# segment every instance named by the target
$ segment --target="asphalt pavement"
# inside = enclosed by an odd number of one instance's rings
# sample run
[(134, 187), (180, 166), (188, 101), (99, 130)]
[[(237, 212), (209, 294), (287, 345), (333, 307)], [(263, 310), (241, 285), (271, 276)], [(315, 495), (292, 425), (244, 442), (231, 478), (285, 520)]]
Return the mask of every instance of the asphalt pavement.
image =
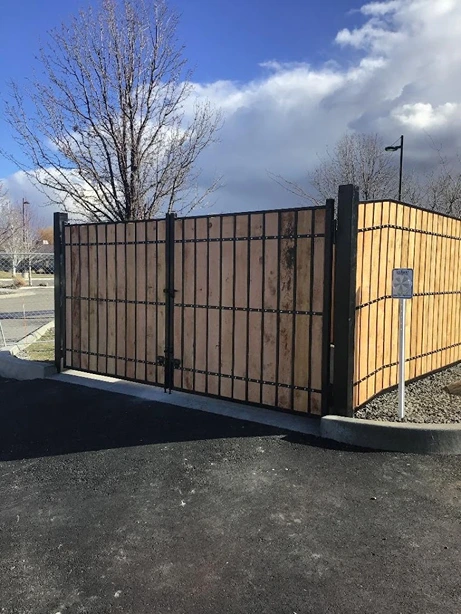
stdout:
[(50, 380), (27, 382), (0, 382), (0, 596), (0, 612), (5, 614), (110, 613), (149, 614), (215, 614), (220, 611), (232, 614), (459, 614), (461, 607), (459, 580), (461, 556), (461, 461), (456, 457), (434, 457), (358, 451), (325, 445), (321, 440), (290, 434), (274, 428)]
[(3, 344), (3, 334), (7, 344), (13, 344), (43, 325), (51, 321), (54, 317), (54, 287), (33, 287), (31, 288), (21, 288), (8, 294), (3, 291), (0, 295), (0, 322), (1, 326), (0, 335), (0, 345)]

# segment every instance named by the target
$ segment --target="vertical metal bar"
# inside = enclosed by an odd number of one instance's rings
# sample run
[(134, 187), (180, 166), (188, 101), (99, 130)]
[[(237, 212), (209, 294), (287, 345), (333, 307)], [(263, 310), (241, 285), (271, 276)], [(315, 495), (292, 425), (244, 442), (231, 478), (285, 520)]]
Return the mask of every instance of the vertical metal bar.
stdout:
[(96, 310), (96, 329), (95, 333), (96, 339), (96, 371), (100, 372), (99, 371), (99, 355), (100, 351), (99, 336), (100, 338), (99, 329), (99, 307), (100, 303), (99, 298), (100, 291), (99, 278), (99, 238), (98, 227), (99, 226), (95, 225), (95, 240), (96, 244), (95, 248), (96, 254), (96, 296), (92, 298), (94, 298), (94, 302)]
[[(166, 298), (159, 289), (158, 266), (159, 247), (158, 238), (159, 234), (158, 230), (159, 220), (156, 220), (155, 225), (155, 281), (156, 279), (155, 292), (155, 341), (156, 345), (154, 354), (156, 379), (156, 383), (159, 384), (159, 366), (158, 362), (159, 348), (159, 316), (158, 314), (162, 296)], [(164, 386), (166, 385), (164, 378)], [(165, 304), (165, 310), (166, 308), (166, 302)], [(165, 366), (164, 371), (165, 373)]]
[[(82, 291), (82, 246), (81, 235), (82, 225), (76, 226), (78, 233), (78, 252), (79, 274), (79, 327), (80, 325), (79, 338), (80, 345), (79, 352), (79, 368), (82, 369)], [(88, 363), (87, 368), (89, 371), (90, 363), (90, 355), (89, 351), (90, 347), (90, 328), (91, 326), (89, 293), (90, 295), (90, 269), (91, 271), (89, 256), (89, 225), (86, 225), (87, 233), (87, 245), (86, 247), (88, 256), (87, 259), (88, 279), (87, 292), (87, 297), (85, 298), (87, 305), (87, 352)]]
[(338, 415), (353, 416), (354, 341), (355, 329), (357, 247), (358, 206), (359, 198), (359, 188), (350, 184), (340, 186), (338, 196), (338, 223), (336, 239), (334, 307), (334, 413)]
[(63, 370), (65, 362), (66, 338), (66, 291), (65, 246), (65, 226), (68, 220), (68, 214), (56, 212), (54, 215), (54, 298), (55, 320), (55, 363), (58, 373)]
[(405, 330), (406, 308), (406, 299), (399, 299), (400, 306), (399, 319), (399, 363), (398, 394), (398, 415), (399, 419), (403, 419), (405, 414), (404, 408), (405, 406)]
[(250, 297), (251, 275), (251, 214), (248, 214), (247, 247), (247, 258), (248, 262), (247, 267), (247, 300), (246, 307), (247, 305), (246, 318), (246, 366), (245, 389), (245, 400), (248, 401), (249, 385), (249, 368), (250, 346), (249, 340), (250, 332)]
[(315, 217), (316, 209), (312, 208), (311, 212), (310, 245), (310, 260), (309, 283), (309, 333), (308, 356), (308, 403), (307, 412), (312, 413), (312, 359), (313, 361), (312, 351), (313, 341), (312, 343), (313, 321), (313, 301), (314, 287), (315, 265), (315, 240), (314, 236), (315, 232)]
[(138, 227), (139, 221), (134, 221), (134, 244), (133, 248), (134, 254), (134, 287), (135, 299), (134, 308), (132, 311), (134, 319), (134, 353), (133, 351), (134, 359), (134, 378), (137, 379), (138, 354), (137, 350), (138, 346), (138, 337), (137, 332), (138, 328), (137, 323), (138, 317), (138, 265), (137, 261), (138, 251), (138, 245), (137, 241), (138, 233)]
[(275, 407), (278, 407), (279, 389), (279, 373), (280, 351), (280, 334), (281, 318), (280, 314), (281, 292), (281, 246), (282, 241), (281, 237), (282, 235), (281, 212), (278, 210), (277, 217), (277, 235), (278, 233), (277, 242), (277, 291), (276, 308), (277, 312), (276, 317), (276, 348), (275, 381)]
[(114, 367), (114, 371), (115, 375), (118, 375), (118, 308), (119, 294), (118, 271), (118, 238), (117, 229), (118, 227), (115, 223), (114, 228), (114, 253), (115, 261), (114, 278), (115, 284), (115, 335), (114, 344), (115, 352)]
[(296, 318), (297, 304), (297, 247), (298, 225), (298, 210), (295, 210), (294, 214), (293, 237), (293, 281), (292, 326), (291, 360), (291, 394), (290, 409), (294, 411), (295, 379), (296, 342), (296, 324), (297, 316)]
[(144, 249), (145, 285), (145, 308), (144, 312), (145, 318), (145, 336), (144, 334), (145, 340), (144, 357), (145, 361), (144, 380), (147, 381), (148, 377), (148, 346), (147, 342), (148, 336), (148, 312), (149, 314), (148, 305), (149, 296), (148, 285), (148, 225), (147, 221), (144, 221), (144, 240), (145, 242)]
[(125, 276), (125, 283), (124, 285), (125, 293), (125, 349), (124, 354), (125, 372), (125, 378), (127, 377), (128, 349), (127, 337), (128, 331), (128, 305), (127, 301), (128, 299), (128, 283), (127, 248), (127, 222), (124, 222), (124, 256), (125, 262), (124, 266)]
[(322, 415), (328, 414), (330, 405), (330, 393), (331, 389), (330, 378), (331, 334), (332, 290), (333, 256), (334, 209), (335, 203), (334, 199), (327, 199), (326, 202), (324, 238), (324, 289), (323, 302), (322, 353)]
[(222, 325), (223, 309), (222, 300), (223, 286), (222, 279), (224, 274), (223, 259), (223, 219), (221, 215), (220, 220), (220, 264), (219, 268), (220, 272), (219, 285), (219, 346), (218, 350), (219, 358), (218, 357), (219, 365), (218, 392), (219, 397), (221, 394), (222, 366)]
[(234, 398), (235, 378), (235, 331), (236, 309), (236, 225), (237, 217), (234, 213), (233, 220), (233, 269), (232, 292), (232, 356), (231, 379), (231, 398)]
[(108, 236), (107, 231), (108, 226), (106, 223), (105, 228), (105, 262), (106, 268), (105, 272), (106, 284), (106, 307), (105, 305), (106, 313), (106, 325), (105, 329), (106, 349), (106, 362), (105, 373), (108, 374), (108, 335), (109, 327), (108, 320), (109, 310), (108, 308), (109, 304), (108, 297), (109, 293), (108, 276), (108, 244), (107, 246), (108, 241), (107, 236)]
[(184, 389), (184, 362), (185, 336), (184, 332), (185, 318), (185, 252), (185, 220), (183, 217), (181, 221), (182, 227), (182, 238), (181, 249), (182, 267), (181, 272), (182, 278), (181, 285), (182, 283), (181, 291), (182, 295), (181, 318), (181, 356), (180, 358), (182, 367), (181, 370), (181, 388)]
[(265, 285), (266, 281), (265, 277), (266, 253), (266, 215), (264, 212), (262, 215), (262, 281), (261, 286), (262, 290), (261, 305), (261, 360), (260, 383), (260, 404), (263, 404), (264, 380), (264, 366), (265, 324)]
[(166, 302), (165, 311), (165, 389), (170, 393), (174, 384), (174, 298), (175, 294), (174, 283), (174, 260), (175, 238), (175, 223), (176, 213), (166, 213), (166, 242), (165, 246), (166, 264), (165, 297)]
[(209, 368), (209, 297), (210, 275), (210, 243), (209, 222), (207, 218), (206, 222), (207, 230), (207, 247), (206, 258), (207, 262), (206, 267), (206, 282), (207, 286), (206, 295), (206, 338), (205, 342), (206, 346), (205, 353), (205, 369), (206, 373), (205, 378), (205, 393), (208, 394)]
[(197, 333), (197, 220), (198, 219), (194, 218), (194, 243), (193, 241), (194, 249), (194, 284), (193, 307), (193, 379), (193, 390), (196, 391), (196, 361)]

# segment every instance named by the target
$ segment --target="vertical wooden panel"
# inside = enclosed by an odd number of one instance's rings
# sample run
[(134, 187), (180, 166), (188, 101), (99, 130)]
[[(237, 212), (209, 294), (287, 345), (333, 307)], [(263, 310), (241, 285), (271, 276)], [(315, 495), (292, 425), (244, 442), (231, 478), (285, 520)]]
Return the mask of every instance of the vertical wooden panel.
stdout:
[(64, 229), (65, 251), (65, 278), (66, 314), (66, 341), (65, 366), (72, 366), (72, 328), (73, 324), (72, 315), (73, 311), (72, 294), (72, 281), (73, 283), (71, 264), (72, 259), (71, 238), (71, 227), (66, 225)]
[(108, 323), (107, 330), (108, 335), (107, 342), (107, 351), (108, 355), (107, 364), (107, 373), (114, 376), (116, 372), (116, 358), (117, 349), (116, 345), (117, 329), (116, 323), (117, 311), (116, 301), (117, 291), (116, 253), (116, 248), (115, 244), (116, 238), (116, 224), (109, 224), (107, 227), (107, 289), (108, 307), (107, 312)]
[(146, 360), (146, 322), (147, 270), (146, 233), (146, 222), (138, 222), (136, 226), (136, 253), (135, 257), (136, 261), (136, 297), (137, 301), (135, 315), (137, 324), (136, 331), (135, 349), (136, 367), (135, 376), (137, 380), (144, 381), (147, 379)]
[(247, 325), (248, 289), (249, 255), (249, 243), (248, 239), (249, 225), (249, 216), (240, 214), (236, 216), (235, 233), (236, 238), (235, 245), (235, 305), (236, 309), (234, 313), (234, 361), (233, 372), (236, 379), (234, 381), (233, 398), (240, 400), (246, 400), (246, 382), (242, 379), (237, 378), (247, 378), (248, 366)]
[(90, 314), (90, 288), (89, 284), (91, 272), (89, 264), (89, 253), (90, 253), (88, 225), (78, 225), (79, 235), (79, 256), (80, 254), (79, 265), (80, 289), (79, 287), (80, 319), (76, 322), (80, 329), (79, 333), (80, 341), (80, 368), (84, 370), (90, 369), (90, 358), (89, 356), (90, 346), (89, 342), (91, 333)]
[(194, 390), (197, 392), (206, 392), (207, 350), (208, 335), (207, 326), (208, 280), (208, 246), (207, 242), (208, 222), (207, 218), (198, 218), (196, 222), (195, 264), (194, 262), (195, 276), (194, 316), (194, 336), (196, 352), (195, 359), (195, 381)]
[(158, 314), (160, 307), (157, 303), (158, 265), (158, 257), (162, 252), (162, 246), (158, 244), (158, 222), (149, 220), (146, 224), (146, 301), (146, 356), (147, 368), (146, 381), (158, 384), (161, 376), (162, 369), (156, 365), (158, 354), (159, 341), (157, 335)]
[(137, 285), (137, 275), (136, 250), (135, 240), (136, 242), (136, 225), (134, 222), (126, 223), (126, 294), (127, 298), (126, 313), (126, 377), (134, 380), (136, 372), (136, 367), (135, 363), (136, 355), (136, 329), (137, 323), (136, 319)]
[(97, 369), (99, 373), (105, 373), (107, 370), (107, 338), (108, 334), (107, 325), (107, 263), (106, 256), (107, 252), (106, 239), (106, 230), (107, 226), (99, 224), (96, 229), (97, 230), (98, 254), (98, 272), (97, 295), (98, 300), (97, 323), (98, 345), (98, 352)]
[[(220, 278), (222, 265), (220, 257), (220, 217), (211, 217), (208, 221), (208, 233), (210, 241), (208, 251), (208, 274), (209, 278), (208, 299), (209, 310), (208, 308), (207, 331), (208, 345), (207, 349), (208, 355), (208, 369), (209, 373), (219, 373), (219, 350), (220, 346), (219, 331), (219, 326), (220, 312), (218, 308), (220, 304)], [(207, 377), (207, 393), (214, 395), (218, 395), (219, 391), (219, 376), (209, 374)]]
[(126, 252), (125, 233), (126, 225), (118, 223), (116, 226), (116, 299), (116, 354), (117, 358), (116, 363), (116, 374), (124, 378), (126, 374)]
[(82, 284), (81, 275), (85, 275), (85, 271), (82, 271), (80, 259), (80, 227), (76, 225), (71, 228), (71, 268), (72, 290), (72, 305), (71, 320), (73, 324), (72, 329), (72, 360), (71, 365), (75, 368), (81, 368), (81, 353), (82, 349), (81, 322), (81, 308)]
[[(310, 281), (311, 261), (311, 252), (312, 238), (304, 238), (300, 236), (297, 240), (296, 253), (296, 275), (297, 279), (296, 296), (296, 309), (301, 312), (309, 312), (311, 303), (311, 285)], [(294, 360), (295, 360), (294, 375), (294, 386), (306, 389), (309, 385), (309, 377), (308, 350), (310, 342), (310, 315), (298, 314), (296, 320)], [(312, 211), (299, 211), (298, 216), (298, 235), (310, 235), (312, 227)], [(309, 393), (303, 390), (294, 390), (294, 410), (300, 412), (309, 412)]]
[[(263, 331), (264, 336), (263, 341), (264, 346), (263, 381), (275, 382), (276, 378), (277, 344), (277, 337), (278, 333), (277, 329), (278, 317), (276, 313), (277, 307), (278, 272), (278, 239), (268, 238), (265, 242), (265, 268), (264, 291), (264, 308), (271, 311), (266, 312), (264, 316)], [(265, 229), (266, 237), (274, 237), (278, 236), (278, 212), (270, 212), (265, 215)], [(269, 405), (275, 405), (276, 401), (276, 390), (274, 385), (263, 384), (262, 399), (263, 403)]]
[(232, 394), (232, 382), (230, 378), (232, 374), (232, 355), (229, 351), (233, 343), (233, 296), (234, 274), (234, 260), (233, 256), (234, 244), (234, 218), (228, 215), (222, 219), (222, 234), (223, 238), (222, 249), (222, 268), (221, 272), (222, 278), (222, 304), (223, 310), (221, 310), (221, 338), (220, 343), (222, 348), (221, 357), (221, 368), (220, 389), (219, 394), (230, 398)]
[[(166, 312), (165, 301), (166, 297), (165, 293), (166, 283), (166, 223), (163, 219), (156, 221), (156, 242), (155, 246), (156, 270), (156, 292), (155, 299), (157, 303), (156, 314), (156, 334), (155, 357), (165, 356), (165, 326)], [(164, 368), (158, 365), (156, 369), (157, 384), (164, 384), (165, 378)]]
[[(260, 402), (260, 395), (261, 387), (258, 381), (261, 377), (262, 369), (261, 333), (262, 327), (262, 313), (252, 311), (249, 315), (249, 348), (250, 346), (248, 373), (249, 378), (257, 381), (248, 383), (248, 401), (255, 403)], [(249, 307), (252, 309), (262, 309), (263, 305), (262, 296), (263, 283), (262, 282), (263, 262), (263, 241), (258, 239), (250, 242), (250, 278)], [(255, 238), (262, 237), (263, 227), (263, 218), (262, 214), (251, 214), (251, 236)]]

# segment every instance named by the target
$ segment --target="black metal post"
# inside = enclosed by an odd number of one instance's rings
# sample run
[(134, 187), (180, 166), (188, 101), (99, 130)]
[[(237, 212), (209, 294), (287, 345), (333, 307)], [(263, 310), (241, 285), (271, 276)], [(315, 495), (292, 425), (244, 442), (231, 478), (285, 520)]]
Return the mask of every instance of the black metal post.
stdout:
[(403, 167), (403, 162), (404, 140), (404, 135), (401, 135), (400, 144), (400, 162), (399, 183), (399, 201), (401, 201), (402, 193), (402, 189)]
[(66, 308), (65, 289), (66, 285), (65, 272), (65, 242), (64, 229), (68, 219), (68, 214), (56, 212), (54, 215), (54, 295), (55, 317), (55, 364), (59, 373), (64, 369), (64, 363), (66, 343), (65, 337), (66, 327)]
[(353, 416), (354, 339), (355, 333), (356, 287), (357, 247), (358, 212), (359, 192), (358, 187), (351, 185), (340, 185), (338, 199), (338, 219), (336, 235), (334, 289), (334, 375), (333, 398), (333, 413), (337, 415)]
[(330, 375), (331, 373), (330, 363), (331, 353), (331, 326), (332, 304), (333, 255), (334, 219), (334, 207), (335, 203), (334, 199), (327, 199), (326, 204), (324, 265), (324, 286), (323, 309), (323, 328), (322, 333), (323, 337), (322, 360), (322, 415), (329, 414), (331, 397), (330, 393), (331, 389)]
[(165, 390), (171, 392), (174, 382), (174, 302), (175, 298), (174, 279), (174, 263), (175, 241), (175, 223), (176, 213), (166, 213), (166, 241), (165, 245), (166, 253), (166, 269), (165, 292), (165, 308), (166, 312), (165, 323), (165, 382), (164, 386)]

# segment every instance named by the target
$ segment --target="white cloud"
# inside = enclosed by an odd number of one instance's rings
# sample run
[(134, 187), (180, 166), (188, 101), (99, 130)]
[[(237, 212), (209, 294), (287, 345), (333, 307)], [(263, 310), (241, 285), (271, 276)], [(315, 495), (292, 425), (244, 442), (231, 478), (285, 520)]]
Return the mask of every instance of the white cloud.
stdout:
[[(458, 74), (461, 61), (461, 0), (384, 0), (365, 4), (356, 16), (364, 22), (355, 28), (341, 30), (336, 37), (337, 48), (345, 53), (343, 63), (329, 61), (319, 68), (297, 62), (285, 64), (273, 59), (262, 58), (260, 78), (247, 82), (218, 81), (206, 84), (196, 84), (197, 97), (209, 99), (223, 111), (225, 123), (220, 135), (222, 141), (203, 154), (201, 164), (204, 170), (203, 183), (216, 173), (224, 175), (226, 186), (217, 194), (219, 210), (242, 210), (293, 204), (291, 198), (268, 178), (267, 169), (296, 181), (304, 181), (306, 170), (316, 163), (318, 154), (322, 154), (347, 130), (379, 132), (391, 142), (405, 132), (407, 162), (429, 163), (433, 154), (426, 133), (438, 142), (443, 142), (447, 154), (461, 146), (461, 131), (452, 129), (461, 125), (461, 81)], [(353, 52), (354, 61), (348, 54), (350, 48)]]

